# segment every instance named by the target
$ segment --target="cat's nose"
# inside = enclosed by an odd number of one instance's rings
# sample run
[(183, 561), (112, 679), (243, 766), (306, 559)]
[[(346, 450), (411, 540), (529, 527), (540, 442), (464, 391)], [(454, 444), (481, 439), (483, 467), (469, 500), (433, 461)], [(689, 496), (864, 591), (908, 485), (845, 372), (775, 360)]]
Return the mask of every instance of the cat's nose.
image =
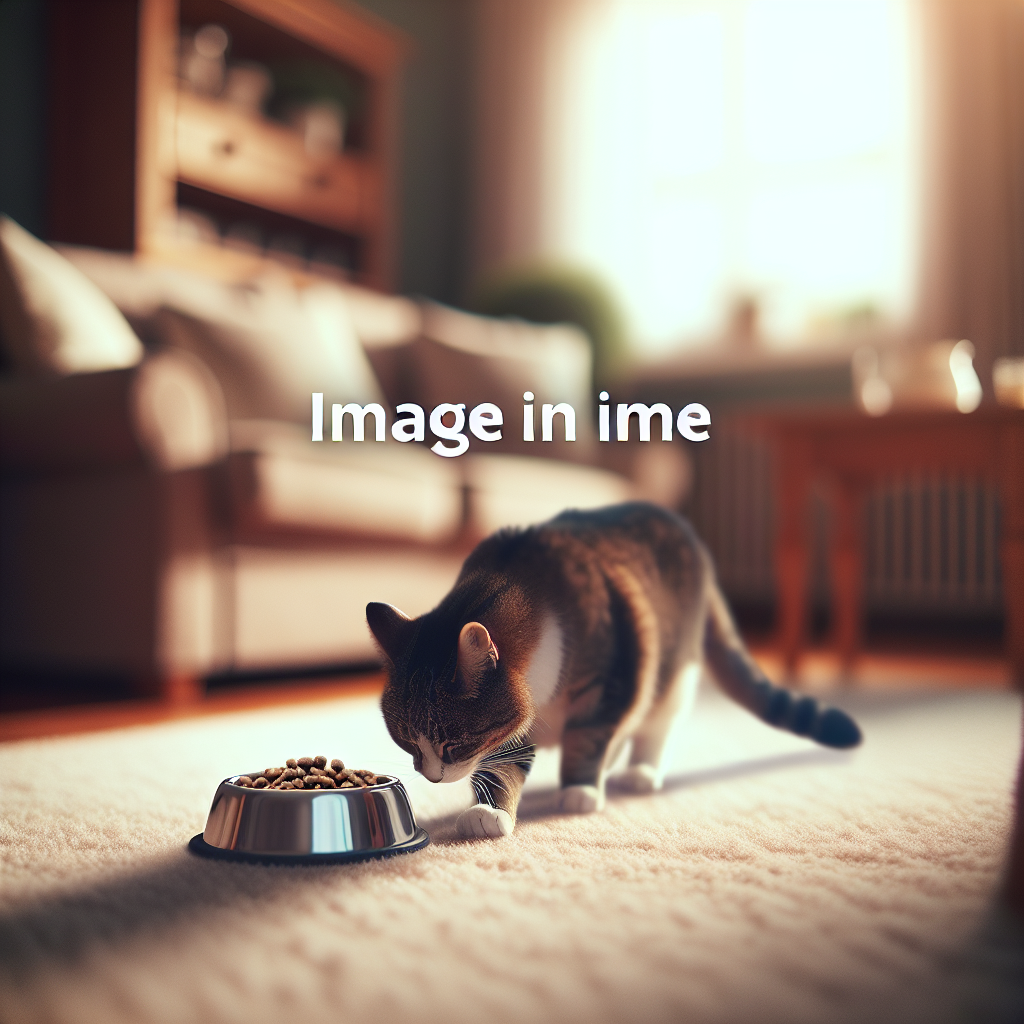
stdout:
[(417, 743), (420, 754), (420, 762), (416, 769), (428, 780), (436, 783), (442, 781), (444, 771), (444, 767), (435, 747), (429, 743), (425, 737), (419, 736)]

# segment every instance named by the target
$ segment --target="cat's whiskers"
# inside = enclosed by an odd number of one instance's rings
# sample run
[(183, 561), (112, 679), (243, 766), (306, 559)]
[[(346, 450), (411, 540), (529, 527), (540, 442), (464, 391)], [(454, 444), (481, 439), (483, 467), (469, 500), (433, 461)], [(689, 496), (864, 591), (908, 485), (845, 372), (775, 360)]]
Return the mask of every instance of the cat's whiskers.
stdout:
[(503, 789), (507, 788), (501, 777), (504, 766), (516, 767), (525, 774), (529, 772), (535, 756), (535, 747), (531, 744), (523, 744), (511, 739), (495, 750), (481, 758), (474, 776), (478, 774), (494, 781)]

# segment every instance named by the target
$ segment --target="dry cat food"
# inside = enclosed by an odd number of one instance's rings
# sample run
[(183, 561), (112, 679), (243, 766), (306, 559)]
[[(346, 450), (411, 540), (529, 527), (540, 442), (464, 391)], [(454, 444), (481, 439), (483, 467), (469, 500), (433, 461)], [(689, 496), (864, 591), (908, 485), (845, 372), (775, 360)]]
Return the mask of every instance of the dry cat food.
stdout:
[(260, 774), (252, 776), (244, 775), (237, 778), (235, 784), (244, 788), (286, 790), (294, 790), (364, 788), (391, 781), (390, 777), (376, 774), (367, 770), (347, 768), (341, 759), (333, 759), (328, 766), (326, 757), (319, 755), (315, 757), (288, 758), (284, 767), (267, 768)]

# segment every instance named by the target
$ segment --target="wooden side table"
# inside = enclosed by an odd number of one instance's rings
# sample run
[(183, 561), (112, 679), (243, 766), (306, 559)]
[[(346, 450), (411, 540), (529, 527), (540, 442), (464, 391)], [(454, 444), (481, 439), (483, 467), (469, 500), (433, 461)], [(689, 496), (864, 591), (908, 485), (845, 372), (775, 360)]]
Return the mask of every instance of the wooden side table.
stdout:
[(1001, 554), (1006, 624), (1004, 641), (1016, 686), (1024, 686), (1024, 410), (985, 407), (973, 413), (938, 412), (900, 413), (873, 419), (852, 410), (770, 416), (764, 421), (775, 444), (778, 524), (774, 552), (778, 584), (779, 640), (788, 670), (794, 671), (805, 645), (810, 561), (809, 497), (813, 483), (826, 482), (834, 518), (829, 554), (835, 627), (833, 636), (844, 667), (850, 667), (861, 645), (864, 575), (863, 507), (868, 488), (881, 479), (918, 472), (941, 472), (997, 484), (1002, 502)]

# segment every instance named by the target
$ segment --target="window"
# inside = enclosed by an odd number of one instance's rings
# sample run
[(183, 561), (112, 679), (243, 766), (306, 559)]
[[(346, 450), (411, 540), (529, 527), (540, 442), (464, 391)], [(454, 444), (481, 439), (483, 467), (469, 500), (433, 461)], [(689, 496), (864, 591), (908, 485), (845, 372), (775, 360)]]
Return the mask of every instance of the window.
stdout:
[(774, 345), (796, 345), (860, 321), (898, 323), (910, 313), (916, 281), (916, 160), (911, 0), (611, 0), (582, 18), (565, 61), (560, 140), (552, 162), (555, 197), (547, 245), (556, 255), (593, 265), (615, 284), (630, 314), (633, 335), (643, 355), (656, 356), (722, 332), (730, 305), (745, 297), (757, 300), (763, 333)]

